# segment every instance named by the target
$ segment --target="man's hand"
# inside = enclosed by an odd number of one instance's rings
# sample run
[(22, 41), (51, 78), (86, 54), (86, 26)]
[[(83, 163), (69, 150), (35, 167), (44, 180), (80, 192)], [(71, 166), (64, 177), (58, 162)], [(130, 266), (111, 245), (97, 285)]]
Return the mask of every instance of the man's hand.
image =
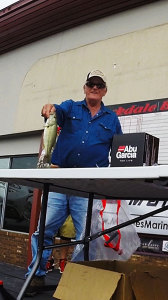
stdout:
[(50, 114), (55, 112), (56, 110), (53, 104), (45, 104), (42, 108), (41, 112), (41, 116), (42, 116), (47, 119), (47, 117), (48, 119)]

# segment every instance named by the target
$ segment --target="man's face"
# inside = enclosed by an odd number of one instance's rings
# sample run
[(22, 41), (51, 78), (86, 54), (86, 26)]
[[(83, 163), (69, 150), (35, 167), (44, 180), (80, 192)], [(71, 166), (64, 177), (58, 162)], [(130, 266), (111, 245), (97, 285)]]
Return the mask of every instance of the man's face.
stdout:
[(86, 102), (88, 103), (92, 106), (94, 106), (100, 103), (102, 99), (102, 97), (106, 95), (107, 90), (106, 86), (102, 79), (98, 77), (92, 77), (84, 86), (84, 92), (86, 96)]

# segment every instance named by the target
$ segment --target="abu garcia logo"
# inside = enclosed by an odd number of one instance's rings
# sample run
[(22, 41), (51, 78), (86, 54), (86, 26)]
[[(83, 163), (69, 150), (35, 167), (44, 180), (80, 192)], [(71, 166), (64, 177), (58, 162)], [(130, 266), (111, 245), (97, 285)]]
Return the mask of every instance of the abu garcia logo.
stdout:
[(119, 159), (123, 158), (125, 159), (127, 158), (129, 159), (132, 158), (130, 159), (134, 158), (134, 160), (137, 156), (137, 148), (139, 147), (135, 146), (134, 147), (130, 145), (126, 145), (124, 146), (119, 146), (117, 151), (116, 154), (116, 158)]

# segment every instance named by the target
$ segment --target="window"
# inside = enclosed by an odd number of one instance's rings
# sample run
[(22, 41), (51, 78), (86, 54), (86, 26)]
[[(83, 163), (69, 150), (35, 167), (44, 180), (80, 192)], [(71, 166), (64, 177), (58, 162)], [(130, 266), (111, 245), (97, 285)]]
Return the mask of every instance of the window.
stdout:
[[(7, 184), (1, 181), (0, 182), (0, 220), (2, 220), (3, 212), (3, 208), (5, 203), (5, 199), (7, 188)], [(9, 158), (4, 158), (0, 159), (0, 168), (3, 169), (7, 169), (9, 168), (10, 160)]]
[[(1, 211), (0, 215), (1, 219), (1, 228), (14, 231), (25, 232), (29, 232), (29, 227), (31, 211), (33, 195), (33, 188), (28, 187), (17, 184), (7, 184), (0, 181), (0, 203)], [(24, 169), (36, 168), (38, 158), (36, 154), (32, 156), (25, 156), (5, 158), (0, 159), (0, 168)]]

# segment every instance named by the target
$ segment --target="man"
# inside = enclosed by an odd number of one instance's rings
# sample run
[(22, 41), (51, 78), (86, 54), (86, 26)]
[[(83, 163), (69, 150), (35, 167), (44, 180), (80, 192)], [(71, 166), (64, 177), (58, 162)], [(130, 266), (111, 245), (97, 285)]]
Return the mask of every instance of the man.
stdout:
[[(51, 167), (71, 168), (86, 167), (109, 167), (109, 156), (113, 135), (122, 133), (120, 123), (116, 114), (104, 106), (102, 99), (107, 94), (107, 88), (105, 75), (100, 70), (94, 70), (88, 74), (83, 89), (84, 89), (85, 99), (81, 101), (66, 100), (59, 105), (55, 104), (47, 104), (43, 106), (41, 113), (43, 117), (48, 118), (51, 113), (56, 111), (57, 123), (62, 128), (52, 155), (51, 163)], [(70, 212), (72, 217), (76, 232), (76, 240), (80, 239), (81, 234), (85, 225), (88, 200), (84, 198), (77, 197), (50, 192), (49, 194), (46, 219), (45, 234), (44, 241), (45, 245), (52, 244), (53, 237), (62, 225)], [(29, 290), (35, 286), (44, 285), (44, 280), (46, 273), (46, 263), (52, 250), (44, 250), (42, 258), (39, 267), (29, 289)], [(39, 231), (37, 230), (32, 236), (32, 254), (33, 258), (28, 270), (27, 276), (30, 273), (36, 257)]]

